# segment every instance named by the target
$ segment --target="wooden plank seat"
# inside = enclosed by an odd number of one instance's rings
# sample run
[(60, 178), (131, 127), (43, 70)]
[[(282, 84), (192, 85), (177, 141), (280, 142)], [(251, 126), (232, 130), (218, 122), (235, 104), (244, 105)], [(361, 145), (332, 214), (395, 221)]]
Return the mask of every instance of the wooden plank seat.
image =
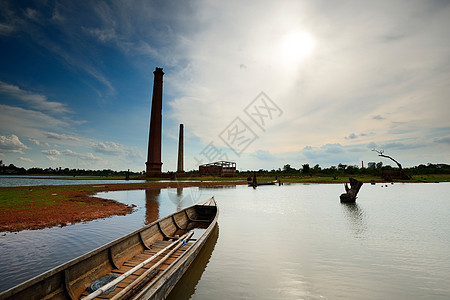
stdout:
[[(153, 256), (173, 242), (170, 240), (163, 240), (152, 244), (149, 250), (145, 250), (131, 259), (124, 262), (120, 268), (112, 270), (111, 274), (119, 276), (130, 270), (134, 267)], [(110, 299), (120, 292), (146, 271), (160, 261), (172, 249), (168, 249), (161, 254), (155, 259), (144, 266), (125, 279), (118, 283), (116, 289), (108, 294), (99, 296), (96, 299)], [(154, 277), (165, 270), (168, 267), (190, 247), (193, 243), (189, 242), (172, 253), (166, 261), (164, 261), (152, 275)], [(82, 298), (90, 294), (87, 290), (80, 296)], [(153, 281), (149, 280), (144, 286), (140, 288), (140, 290)], [(140, 291), (136, 291), (133, 293), (137, 293)]]

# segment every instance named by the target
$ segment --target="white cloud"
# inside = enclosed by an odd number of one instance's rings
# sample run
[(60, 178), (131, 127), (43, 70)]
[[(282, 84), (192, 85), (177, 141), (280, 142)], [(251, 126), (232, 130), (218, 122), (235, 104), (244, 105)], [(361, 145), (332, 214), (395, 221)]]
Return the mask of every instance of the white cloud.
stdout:
[(124, 145), (113, 142), (96, 142), (91, 144), (95, 152), (104, 154), (109, 155), (119, 156), (120, 158), (124, 158), (124, 157), (131, 160), (143, 160), (144, 158), (141, 152), (137, 149), (125, 146)]
[(19, 157), (18, 160), (23, 162), (34, 163), (34, 161), (32, 159), (23, 157)]
[[(89, 7), (78, 8), (68, 3), (61, 5), (56, 3), (50, 20), (45, 17), (40, 12), (30, 8), (26, 8), (18, 14), (13, 11), (8, 9), (8, 24), (4, 26), (0, 26), (0, 34), (9, 34), (14, 31), (20, 31), (30, 36), (35, 43), (53, 53), (64, 65), (84, 72), (106, 87), (106, 92), (110, 95), (116, 92), (114, 87), (102, 71), (101, 67), (93, 63), (85, 53), (91, 50), (87, 50), (85, 41), (80, 38), (78, 28), (83, 27), (84, 18), (78, 17), (82, 14), (89, 12)], [(43, 24), (49, 20), (58, 24), (58, 31), (66, 37), (64, 45), (57, 43), (45, 30), (47, 24)], [(23, 11), (24, 17), (21, 16)]]
[(78, 158), (82, 160), (91, 161), (99, 161), (102, 159), (98, 157), (95, 157), (92, 153), (82, 154), (71, 151), (73, 150), (67, 149), (61, 152), (62, 154), (70, 157), (74, 157)]
[(93, 36), (97, 38), (102, 42), (107, 42), (113, 40), (115, 40), (117, 37), (114, 28), (101, 29), (97, 28), (83, 28), (86, 32)]
[(95, 151), (100, 153), (112, 155), (115, 155), (126, 152), (125, 151), (124, 146), (113, 142), (99, 142), (92, 145)]
[(0, 136), (0, 152), (5, 152), (20, 153), (24, 154), (23, 150), (28, 149), (29, 149), (27, 146), (22, 143), (16, 135), (12, 134), (8, 136)]
[(52, 149), (50, 150), (43, 150), (42, 153), (47, 155), (56, 156), (54, 155), (59, 155), (61, 154), (58, 150)]
[(49, 155), (47, 155), (46, 158), (51, 161), (59, 161), (60, 159), (56, 157)]
[(65, 149), (67, 150), (63, 150), (62, 153), (63, 154), (67, 156), (75, 157), (79, 157), (82, 155), (77, 153), (76, 153), (69, 149)]
[(25, 9), (25, 16), (31, 20), (37, 22), (39, 22), (40, 18), (40, 13), (36, 10), (28, 7), (28, 8)]
[(9, 24), (0, 23), (0, 35), (8, 35), (14, 31), (15, 31), (15, 27), (13, 25)]
[(87, 153), (86, 155), (82, 156), (83, 159), (88, 160), (102, 160), (98, 157), (96, 157), (91, 153)]
[(307, 146), (303, 148), (300, 152), (300, 160), (312, 164), (312, 165), (319, 164), (323, 166), (337, 165), (338, 163), (351, 164), (360, 161), (362, 156), (370, 151), (360, 146), (346, 146), (336, 143), (338, 144), (326, 144), (319, 147), (315, 147)]
[(26, 136), (35, 138), (39, 138), (43, 137), (42, 130), (54, 130), (55, 128), (62, 129), (68, 129), (75, 124), (72, 120), (64, 118), (56, 118), (44, 113), (36, 111), (24, 109), (23, 108), (0, 104), (0, 114), (1, 130), (4, 132), (14, 132), (21, 136)]
[(135, 48), (136, 53), (142, 55), (146, 55), (150, 57), (159, 57), (159, 53), (156, 48), (151, 46), (151, 45), (144, 41), (139, 41)]
[[(216, 141), (219, 133), (237, 116), (243, 116), (243, 110), (260, 91), (265, 91), (284, 112), (280, 119), (271, 123), (265, 133), (253, 128), (260, 138), (247, 149), (247, 153), (254, 153), (256, 149), (278, 154), (302, 150), (307, 144), (325, 151), (338, 151), (339, 147), (323, 149), (321, 145), (340, 144), (345, 147), (357, 141), (367, 143), (382, 143), (393, 140), (425, 138), (432, 128), (450, 124), (446, 100), (450, 92), (448, 81), (450, 74), (447, 51), (450, 40), (444, 29), (448, 23), (449, 8), (437, 9), (431, 4), (421, 2), (405, 7), (398, 2), (383, 1), (379, 3), (362, 2), (357, 5), (347, 2), (326, 6), (319, 2), (296, 2), (282, 1), (283, 5), (261, 1), (258, 6), (239, 3), (240, 10), (235, 10), (235, 1), (215, 3), (205, 2), (198, 3), (198, 11), (190, 21), (192, 26), (199, 29), (193, 35), (179, 37), (177, 48), (187, 62), (173, 73), (166, 72), (164, 83), (177, 91), (177, 95), (170, 104), (169, 117), (183, 123), (206, 145), (212, 140)], [(294, 30), (309, 33), (316, 43), (314, 51), (302, 60), (286, 63), (277, 48), (281, 38)], [(344, 137), (349, 130), (359, 130)], [(394, 129), (390, 127), (394, 122), (399, 122)], [(435, 22), (428, 22), (431, 15)]]
[(71, 112), (67, 107), (67, 105), (59, 102), (49, 101), (45, 95), (43, 95), (27, 91), (24, 90), (17, 86), (0, 81), (0, 93), (21, 101), (29, 105), (30, 108), (58, 114)]
[(61, 14), (60, 9), (61, 4), (57, 3), (56, 4), (54, 10), (53, 8), (52, 21), (60, 23), (64, 23), (62, 22), (66, 21), (66, 18)]
[(38, 145), (40, 145), (40, 141), (36, 139), (32, 138), (29, 138), (29, 142), (30, 141), (35, 144)]
[(46, 132), (44, 133), (46, 137), (52, 139), (62, 141), (73, 141), (78, 142), (81, 140), (77, 137), (65, 134), (61, 134), (50, 132)]
[(9, 35), (17, 30), (18, 24), (20, 20), (17, 19), (14, 13), (10, 7), (10, 4), (3, 0), (0, 4), (0, 16), (2, 17), (2, 21), (4, 21), (4, 23), (0, 23), (0, 35), (5, 35), (5, 36)]
[[(437, 149), (444, 149), (448, 145), (448, 104), (450, 69), (448, 62), (450, 5), (437, 6), (440, 1), (412, 1), (407, 5), (400, 1), (353, 2), (344, 0), (337, 3), (314, 1), (261, 1), (257, 4), (239, 1), (214, 2), (201, 0), (183, 4), (142, 2), (130, 4), (119, 1), (90, 3), (82, 12), (73, 4), (55, 4), (51, 20), (66, 37), (67, 44), (61, 44), (45, 34), (37, 22), (41, 16), (36, 11), (23, 9), (19, 18), (12, 15), (8, 22), (0, 25), (0, 34), (20, 30), (28, 34), (41, 46), (55, 54), (65, 67), (87, 74), (95, 80), (87, 83), (102, 99), (104, 92), (99, 86), (104, 86), (107, 95), (115, 95), (115, 86), (99, 55), (105, 47), (118, 51), (147, 78), (151, 74), (148, 67), (157, 61), (166, 73), (164, 79), (164, 98), (169, 107), (164, 113), (168, 126), (164, 128), (166, 136), (177, 136), (170, 123), (184, 123), (199, 149), (212, 142), (221, 147), (219, 135), (236, 117), (240, 117), (259, 137), (240, 157), (229, 157), (245, 167), (248, 157), (254, 161), (264, 157), (274, 164), (286, 157), (315, 158), (331, 163), (354, 159), (372, 146), (387, 147), (408, 152), (411, 158), (419, 145), (432, 145)], [(73, 134), (71, 127), (81, 123), (65, 118), (55, 118), (50, 115), (68, 113), (70, 109), (61, 102), (51, 102), (40, 90), (0, 82), (0, 93), (18, 100), (31, 109), (0, 105), (1, 133), (37, 138), (43, 145), (47, 139), (79, 146), (76, 151), (84, 152), (90, 145), (98, 155), (115, 155), (117, 160), (143, 157), (139, 150), (117, 142), (100, 142)], [(265, 131), (258, 128), (244, 113), (244, 109), (262, 90), (284, 111), (282, 116), (269, 122)], [(309, 44), (310, 54), (299, 57), (282, 45), (284, 40), (300, 35), (309, 36), (313, 44)], [(65, 154), (80, 157), (84, 154), (66, 152)], [(436, 134), (435, 128), (447, 128)], [(417, 159), (429, 159), (417, 154)], [(295, 47), (301, 47), (301, 43), (294, 43)], [(94, 45), (101, 44), (101, 50)]]

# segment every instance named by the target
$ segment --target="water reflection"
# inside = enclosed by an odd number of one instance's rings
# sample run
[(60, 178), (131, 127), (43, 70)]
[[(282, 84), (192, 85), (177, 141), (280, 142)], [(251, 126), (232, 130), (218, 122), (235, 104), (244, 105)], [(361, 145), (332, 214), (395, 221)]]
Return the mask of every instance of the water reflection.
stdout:
[(174, 188), (166, 188), (168, 199), (176, 206), (177, 210), (179, 210), (184, 207), (192, 205), (202, 200), (206, 200), (204, 196), (202, 198), (202, 192), (199, 188), (195, 187), (184, 188), (182, 187), (178, 187)]
[(200, 251), (196, 258), (188, 269), (178, 282), (166, 299), (170, 300), (181, 299), (190, 299), (193, 294), (195, 293), (196, 287), (201, 278), (203, 273), (207, 266), (209, 262), (218, 239), (219, 233), (219, 228), (217, 224), (213, 229), (209, 238), (206, 242), (204, 246)]
[(159, 198), (161, 191), (161, 189), (146, 189), (145, 192), (145, 198), (146, 202), (145, 205), (146, 209), (145, 218), (145, 224), (149, 224), (155, 221), (159, 218)]
[[(167, 198), (176, 206), (176, 210), (179, 210), (185, 207), (193, 205), (201, 201), (204, 201), (214, 195), (209, 192), (213, 189), (236, 189), (236, 185), (231, 185), (229, 186), (218, 186), (196, 187), (188, 187), (184, 188), (179, 186), (175, 188), (166, 188), (165, 190), (167, 193)], [(207, 192), (207, 195), (204, 193)], [(161, 194), (161, 198), (163, 198)]]
[[(161, 213), (162, 213), (161, 209), (167, 205), (164, 203), (166, 199), (165, 195), (161, 194), (161, 189), (156, 188), (154, 189), (145, 189), (145, 199), (146, 217), (145, 224), (149, 224), (162, 217)], [(166, 188), (168, 198), (175, 206), (173, 211), (178, 211), (185, 207), (195, 204), (199, 194), (191, 190), (195, 190), (195, 188), (188, 188), (179, 187), (175, 188)]]
[(218, 186), (213, 186), (199, 187), (199, 189), (203, 190), (220, 189), (236, 189), (236, 185), (216, 185)]
[(344, 211), (346, 219), (349, 221), (350, 227), (355, 237), (359, 238), (363, 238), (367, 229), (367, 223), (365, 218), (365, 214), (364, 210), (360, 208), (360, 206), (356, 203), (341, 203), (341, 205)]

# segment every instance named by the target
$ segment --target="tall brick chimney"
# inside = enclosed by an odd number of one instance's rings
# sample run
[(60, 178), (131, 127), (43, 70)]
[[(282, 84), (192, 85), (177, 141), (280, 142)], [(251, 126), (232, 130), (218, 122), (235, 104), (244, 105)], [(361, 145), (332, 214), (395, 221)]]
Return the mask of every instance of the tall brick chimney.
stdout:
[(182, 124), (180, 124), (179, 133), (179, 139), (178, 158), (177, 173), (184, 173), (184, 155), (183, 151), (184, 145), (184, 125)]
[(148, 149), (148, 155), (146, 165), (146, 176), (151, 177), (156, 175), (161, 174), (162, 165), (161, 158), (161, 146), (162, 124), (162, 105), (163, 83), (163, 77), (164, 73), (162, 68), (156, 68), (154, 72), (154, 78), (153, 91), (151, 111), (150, 124), (149, 136)]

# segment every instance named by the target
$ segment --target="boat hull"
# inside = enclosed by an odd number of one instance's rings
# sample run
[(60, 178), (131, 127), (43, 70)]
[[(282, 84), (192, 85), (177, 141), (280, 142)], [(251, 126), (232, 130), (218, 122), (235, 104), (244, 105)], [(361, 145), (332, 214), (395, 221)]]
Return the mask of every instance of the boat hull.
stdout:
[(217, 226), (218, 212), (214, 219), (199, 239), (197, 239), (196, 243), (188, 249), (184, 255), (179, 257), (169, 268), (165, 270), (161, 277), (150, 286), (133, 299), (165, 299), (178, 281), (186, 271), (197, 256), (210, 236), (215, 226)]
[(160, 299), (166, 297), (176, 283), (192, 262), (208, 238), (218, 219), (218, 209), (213, 198), (202, 203), (186, 208), (152, 223), (127, 235), (29, 280), (0, 294), (0, 300), (7, 299), (80, 299), (87, 295), (86, 289), (97, 279), (119, 272), (140, 255), (149, 255), (155, 245), (171, 241), (176, 241), (176, 237), (195, 228), (201, 228), (205, 229), (195, 242), (190, 242), (181, 248), (166, 266), (148, 283), (133, 293), (133, 299)]

